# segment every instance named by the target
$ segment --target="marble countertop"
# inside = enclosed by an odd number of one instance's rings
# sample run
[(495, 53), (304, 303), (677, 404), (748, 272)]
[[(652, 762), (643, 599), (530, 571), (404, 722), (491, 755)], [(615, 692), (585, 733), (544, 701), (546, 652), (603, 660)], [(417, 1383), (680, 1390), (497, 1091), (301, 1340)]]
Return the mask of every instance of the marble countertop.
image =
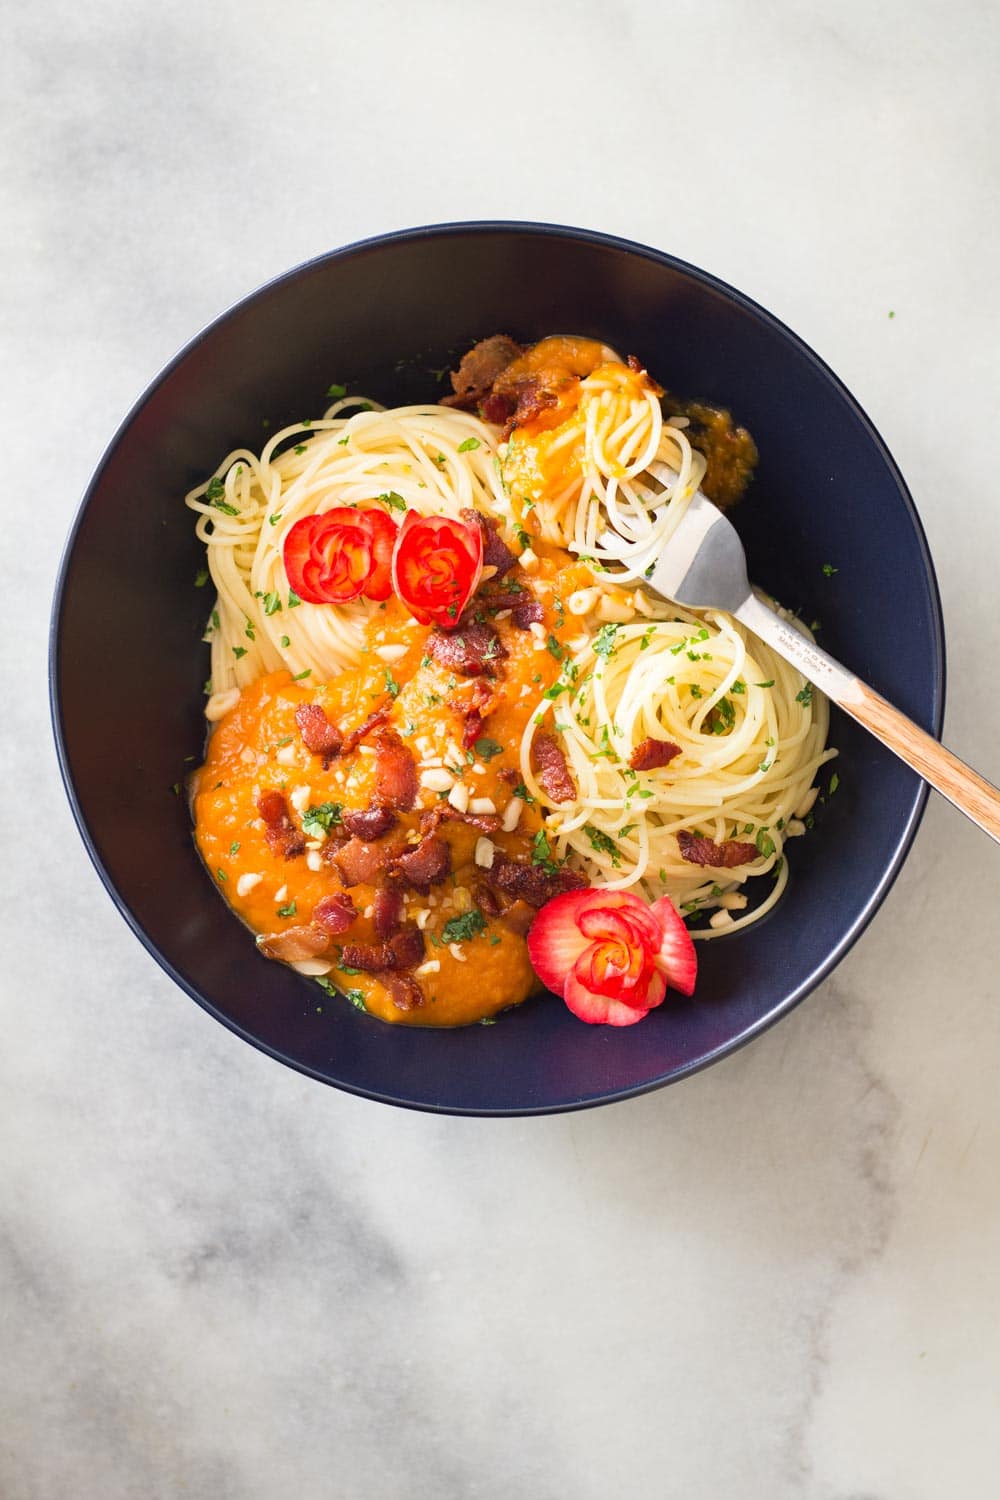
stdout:
[(471, 0), (177, 4), (43, 1), (8, 12), (0, 135), (6, 628), (3, 639), (0, 1178), (0, 1487), (4, 1500), (258, 1500), (668, 1497), (675, 1500), (993, 1500), (1000, 1468), (1000, 999), (996, 952), (1000, 850), (935, 800), (905, 870), (871, 929), (823, 988), (764, 1038), (706, 1073), (656, 1095), (581, 1115), (505, 1122), (416, 1116), (335, 1093), (282, 1068), (227, 1033), (175, 988), (128, 932), (89, 865), (58, 780), (45, 695), (48, 609), (59, 553), (89, 472), (132, 399), (191, 332), (274, 272), (350, 239), (414, 223), (476, 217), (537, 218), (602, 228), (666, 248), (738, 285), (800, 332), (849, 384), (885, 437), (913, 490), (940, 574), (950, 653), (949, 743), (1000, 781), (997, 584), (1000, 526), (995, 457), (1000, 378), (999, 16), (980, 0), (810, 6), (789, 0), (488, 6)]

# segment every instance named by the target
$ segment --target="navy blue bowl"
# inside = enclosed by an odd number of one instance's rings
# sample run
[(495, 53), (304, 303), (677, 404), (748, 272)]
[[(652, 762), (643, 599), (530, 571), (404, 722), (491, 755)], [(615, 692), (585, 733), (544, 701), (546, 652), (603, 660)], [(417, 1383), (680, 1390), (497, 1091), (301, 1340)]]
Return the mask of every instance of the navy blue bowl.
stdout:
[(324, 995), (314, 984), (258, 956), (250, 936), (213, 889), (195, 854), (186, 802), (171, 790), (203, 747), (202, 684), (209, 667), (200, 639), (209, 599), (192, 585), (202, 560), (182, 496), (234, 446), (262, 443), (267, 430), (320, 411), (332, 380), (391, 404), (433, 398), (440, 371), (476, 339), (501, 330), (528, 342), (552, 330), (585, 333), (639, 356), (673, 391), (728, 406), (756, 437), (762, 460), (751, 492), (737, 514), (755, 581), (821, 624), (821, 642), (929, 731), (939, 734), (943, 705), (943, 640), (938, 593), (924, 535), (902, 478), (870, 421), (829, 369), (789, 330), (741, 293), (666, 254), (596, 233), (535, 224), (487, 223), (417, 229), (349, 246), (292, 271), (241, 302), (194, 339), (154, 382), (123, 422), (88, 489), (66, 550), (55, 597), (51, 644), (51, 704), (63, 777), (81, 833), (105, 886), (137, 936), (182, 989), (238, 1035), (308, 1075), (358, 1094), (411, 1107), (471, 1114), (549, 1113), (624, 1098), (682, 1077), (733, 1051), (785, 1014), (827, 975), (870, 921), (907, 854), (926, 799), (926, 787), (893, 756), (837, 712), (832, 719), (840, 788), (820, 806), (815, 832), (791, 846), (791, 883), (776, 911), (747, 932), (703, 946), (697, 999), (671, 1000), (634, 1029), (588, 1028), (548, 996), (530, 1001), (490, 1026), (440, 1032), (388, 1026)]

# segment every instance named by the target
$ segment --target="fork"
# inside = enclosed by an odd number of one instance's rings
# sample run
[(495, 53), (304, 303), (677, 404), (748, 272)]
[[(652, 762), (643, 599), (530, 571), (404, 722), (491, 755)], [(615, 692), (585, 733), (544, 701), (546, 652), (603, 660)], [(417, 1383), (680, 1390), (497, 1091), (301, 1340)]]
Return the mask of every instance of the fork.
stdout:
[[(1000, 843), (1000, 791), (764, 603), (750, 588), (743, 546), (736, 531), (719, 509), (699, 492), (694, 495), (643, 586), (683, 606), (699, 609), (718, 608), (732, 615), (800, 671), (831, 700), (876, 737), (930, 785), (994, 839)], [(664, 465), (653, 463), (648, 471), (662, 483), (671, 484), (677, 476)]]

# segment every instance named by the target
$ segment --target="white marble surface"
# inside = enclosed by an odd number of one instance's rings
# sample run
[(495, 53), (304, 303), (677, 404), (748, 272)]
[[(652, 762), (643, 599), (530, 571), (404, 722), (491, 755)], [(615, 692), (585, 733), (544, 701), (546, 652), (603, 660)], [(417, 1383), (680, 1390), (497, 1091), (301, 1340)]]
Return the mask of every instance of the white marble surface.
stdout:
[(395, 3), (42, 1), (6, 8), (0, 131), (4, 478), (2, 1087), (0, 1093), (0, 1493), (4, 1500), (258, 1500), (668, 1497), (675, 1500), (993, 1500), (1000, 1470), (1000, 1020), (996, 919), (1000, 852), (943, 805), (932, 805), (909, 864), (874, 926), (828, 984), (763, 1040), (702, 1076), (643, 1100), (572, 1117), (507, 1122), (422, 1118), (339, 1095), (281, 1068), (225, 1032), (169, 983), (124, 927), (87, 862), (59, 786), (45, 704), (47, 614), (58, 554), (87, 476), (127, 404), (194, 329), (273, 272), (355, 236), (444, 218), (536, 217), (603, 228), (670, 249), (734, 282), (787, 320), (844, 376), (885, 436), (915, 492), (940, 572), (951, 652), (950, 742), (1000, 780), (997, 424), (1000, 333), (997, 87), (1000, 21), (987, 0), (782, 3)]

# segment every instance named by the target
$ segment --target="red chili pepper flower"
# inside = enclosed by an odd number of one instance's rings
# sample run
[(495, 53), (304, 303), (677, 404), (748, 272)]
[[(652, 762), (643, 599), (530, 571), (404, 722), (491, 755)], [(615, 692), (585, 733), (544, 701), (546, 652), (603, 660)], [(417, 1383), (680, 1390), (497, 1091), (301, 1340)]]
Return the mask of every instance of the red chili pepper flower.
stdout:
[(336, 507), (324, 513), (304, 517), (292, 526), (284, 542), (283, 558), (289, 585), (302, 600), (316, 604), (345, 602), (363, 594), (374, 600), (386, 600), (391, 592), (391, 555), (397, 532), (397, 525), (383, 510)]
[(392, 574), (395, 591), (414, 618), (424, 625), (432, 623), (446, 630), (454, 628), (479, 582), (483, 564), (483, 536), (479, 526), (440, 516), (421, 516), (411, 510), (402, 521), (393, 554)]
[(673, 903), (665, 896), (651, 905), (626, 892), (593, 887), (559, 895), (542, 907), (532, 925), (527, 938), (529, 956), (536, 974), (551, 991), (562, 995), (571, 1011), (584, 1021), (619, 1026), (633, 1025), (663, 1002), (668, 984), (687, 996), (693, 992), (698, 967), (693, 941)]

